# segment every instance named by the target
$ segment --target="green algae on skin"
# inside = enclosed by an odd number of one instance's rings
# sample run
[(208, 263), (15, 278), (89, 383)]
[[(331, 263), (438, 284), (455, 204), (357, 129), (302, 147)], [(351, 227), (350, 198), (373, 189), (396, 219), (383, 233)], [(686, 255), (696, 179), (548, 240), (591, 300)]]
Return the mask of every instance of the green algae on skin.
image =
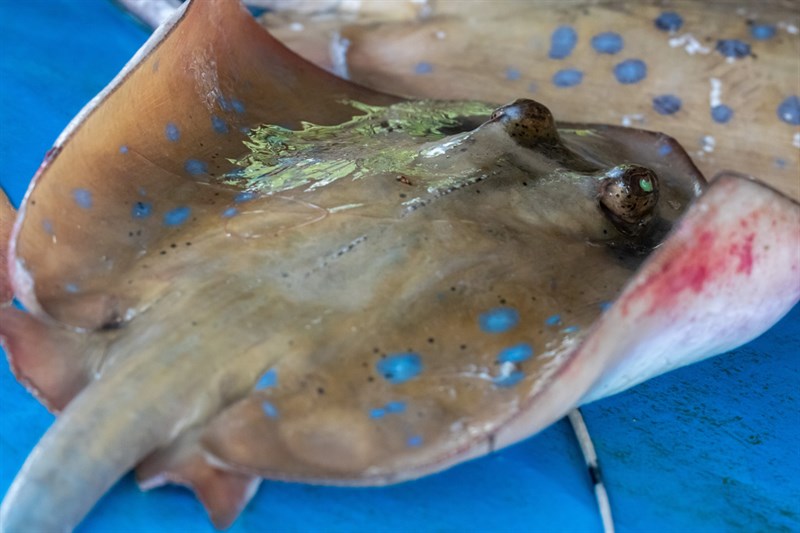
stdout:
[[(270, 194), (308, 185), (308, 190), (327, 185), (342, 178), (358, 179), (370, 174), (393, 173), (412, 174), (421, 166), (417, 159), (445, 154), (441, 150), (435, 153), (426, 153), (424, 144), (445, 138), (447, 130), (459, 130), (460, 121), (469, 117), (489, 117), (494, 107), (482, 102), (427, 101), (401, 102), (390, 106), (372, 106), (353, 101), (346, 102), (362, 113), (341, 124), (328, 126), (303, 122), (301, 130), (293, 130), (277, 125), (269, 124), (253, 129), (245, 143), (250, 152), (238, 160), (230, 160), (239, 167), (225, 176), (225, 183), (245, 189)], [(440, 176), (426, 165), (426, 174), (432, 178), (429, 187), (435, 188), (455, 178), (449, 168)], [(454, 136), (452, 146), (459, 144), (471, 132), (464, 132), (461, 137)]]

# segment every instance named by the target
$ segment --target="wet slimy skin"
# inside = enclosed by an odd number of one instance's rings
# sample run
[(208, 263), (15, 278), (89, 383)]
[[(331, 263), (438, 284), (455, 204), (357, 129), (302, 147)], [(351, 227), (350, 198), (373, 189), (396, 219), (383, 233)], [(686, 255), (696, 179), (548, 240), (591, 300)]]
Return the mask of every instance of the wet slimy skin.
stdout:
[[(0, 308), (0, 335), (16, 376), (59, 416), (21, 470), (0, 508), (0, 522), (9, 532), (72, 528), (119, 478), (133, 468), (143, 489), (174, 482), (192, 487), (220, 528), (234, 521), (262, 478), (378, 486), (421, 476), (518, 441), (552, 423), (586, 398), (602, 395), (740, 343), (767, 328), (798, 299), (790, 237), (799, 220), (796, 204), (753, 182), (729, 179), (703, 196), (705, 181), (679, 146), (664, 135), (597, 125), (557, 125), (542, 104), (522, 99), (495, 110), (476, 102), (407, 102), (348, 84), (311, 68), (271, 40), (238, 4), (224, 0), (185, 3), (174, 29), (141, 56), (131, 71), (68, 130), (44, 163), (17, 217), (8, 252), (14, 294), (31, 312)], [(681, 253), (713, 246), (713, 255)], [(182, 95), (165, 109), (165, 93)], [(130, 100), (143, 105), (132, 118)]]

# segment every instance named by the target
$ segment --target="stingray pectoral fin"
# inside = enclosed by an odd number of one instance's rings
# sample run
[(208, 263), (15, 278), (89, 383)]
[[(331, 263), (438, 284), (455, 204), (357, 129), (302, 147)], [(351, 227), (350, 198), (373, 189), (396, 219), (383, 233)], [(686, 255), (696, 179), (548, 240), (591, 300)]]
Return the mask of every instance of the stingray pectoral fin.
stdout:
[(154, 452), (136, 467), (136, 478), (141, 490), (149, 490), (170, 483), (186, 486), (191, 489), (202, 503), (215, 527), (219, 529), (225, 529), (229, 527), (254, 495), (260, 483), (260, 477), (225, 469), (218, 465), (212, 465), (204, 451), (197, 441), (199, 430), (185, 432), (168, 447)]
[(761, 183), (744, 177), (729, 174), (718, 176), (705, 195), (699, 199), (664, 245), (643, 267), (606, 318), (616, 331), (609, 331), (608, 338), (628, 329), (628, 348), (609, 355), (603, 375), (583, 400), (589, 401), (616, 393), (662, 373), (732, 349), (751, 340), (771, 327), (800, 300), (800, 204)]
[(659, 374), (726, 351), (747, 342), (768, 329), (800, 300), (800, 205), (759, 182), (735, 176), (720, 176), (693, 205), (667, 240), (645, 263), (614, 304), (598, 321), (587, 339), (565, 365), (559, 369), (550, 386), (531, 398), (510, 423), (497, 433), (497, 445), (508, 445), (529, 435), (564, 415), (571, 407), (616, 393)]
[(57, 412), (63, 409), (91, 380), (91, 369), (103, 352), (98, 347), (93, 346), (86, 334), (68, 330), (51, 323), (47, 323), (15, 308), (8, 307), (0, 309), (0, 340), (5, 350), (13, 372), (19, 381), (23, 384), (52, 411)]
[(13, 291), (11, 286), (8, 265), (8, 255), (11, 232), (16, 214), (14, 209), (4, 192), (0, 188), (0, 306), (7, 304), (13, 298)]

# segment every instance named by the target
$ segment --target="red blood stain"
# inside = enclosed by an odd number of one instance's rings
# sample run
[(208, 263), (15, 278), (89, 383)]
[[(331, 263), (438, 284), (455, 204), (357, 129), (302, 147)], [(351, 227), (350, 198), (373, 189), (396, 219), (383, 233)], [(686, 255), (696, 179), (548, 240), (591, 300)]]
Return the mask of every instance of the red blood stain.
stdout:
[(738, 258), (739, 262), (736, 272), (750, 275), (752, 271), (753, 261), (753, 255), (752, 250), (755, 234), (751, 233), (745, 238), (743, 243), (734, 243), (730, 248), (730, 255)]
[(700, 233), (695, 240), (675, 251), (672, 256), (662, 263), (661, 268), (654, 272), (627, 297), (622, 308), (623, 316), (628, 314), (628, 305), (632, 302), (647, 297), (651, 303), (647, 312), (648, 316), (660, 308), (676, 306), (685, 291), (700, 293), (709, 279), (719, 274), (726, 269), (726, 259), (715, 252), (714, 247), (717, 236), (714, 232), (706, 230)]

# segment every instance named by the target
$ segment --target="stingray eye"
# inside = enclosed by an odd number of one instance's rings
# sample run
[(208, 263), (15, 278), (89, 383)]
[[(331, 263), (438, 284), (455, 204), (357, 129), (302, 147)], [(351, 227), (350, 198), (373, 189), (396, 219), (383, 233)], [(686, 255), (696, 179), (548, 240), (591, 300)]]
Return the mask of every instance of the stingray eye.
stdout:
[(657, 204), (659, 195), (658, 178), (652, 170), (638, 165), (621, 165), (608, 170), (602, 180), (598, 199), (602, 210), (615, 225), (620, 232), (627, 235), (635, 235), (641, 232), (650, 220)]

